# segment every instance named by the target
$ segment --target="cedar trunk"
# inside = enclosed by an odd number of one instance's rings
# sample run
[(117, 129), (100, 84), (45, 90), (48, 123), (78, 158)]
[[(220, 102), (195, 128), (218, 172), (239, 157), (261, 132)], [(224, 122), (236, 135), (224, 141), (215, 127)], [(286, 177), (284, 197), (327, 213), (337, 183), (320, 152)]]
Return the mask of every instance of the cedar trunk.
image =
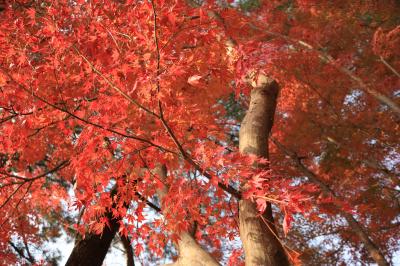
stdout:
[[(243, 198), (239, 203), (239, 208), (240, 236), (243, 243), (245, 258), (245, 265), (249, 266), (272, 265), (281, 266), (290, 265), (285, 252), (277, 237), (273, 219), (271, 206), (269, 203), (264, 216), (268, 224), (261, 218), (257, 210), (254, 202)], [(242, 122), (239, 135), (239, 147), (241, 152), (245, 154), (252, 154), (268, 158), (268, 139), (273, 123), (279, 89), (278, 83), (264, 76), (258, 78), (257, 82), (253, 84), (249, 108)], [(243, 189), (246, 189), (246, 184), (243, 184)]]

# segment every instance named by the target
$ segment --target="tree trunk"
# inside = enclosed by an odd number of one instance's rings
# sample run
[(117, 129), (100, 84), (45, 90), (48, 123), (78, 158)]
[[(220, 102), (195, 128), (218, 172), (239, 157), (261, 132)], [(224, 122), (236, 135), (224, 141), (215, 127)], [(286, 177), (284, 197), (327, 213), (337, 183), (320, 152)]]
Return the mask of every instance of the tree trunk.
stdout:
[[(101, 266), (111, 244), (111, 243), (119, 229), (119, 222), (122, 220), (119, 218), (114, 218), (110, 209), (105, 213), (105, 217), (108, 219), (110, 227), (106, 226), (105, 227), (101, 235), (90, 233), (86, 234), (85, 237), (77, 241), (67, 261), (65, 266), (85, 266), (89, 265), (94, 266)], [(117, 187), (115, 186), (111, 191), (111, 197), (117, 193)], [(112, 206), (114, 207), (114, 203)]]
[(134, 260), (134, 252), (133, 247), (132, 247), (130, 238), (127, 236), (120, 235), (120, 238), (123, 246), (126, 252), (127, 266), (133, 266), (135, 265)]
[[(179, 255), (178, 259), (172, 264), (167, 265), (182, 266), (218, 266), (219, 264), (216, 260), (201, 247), (194, 238), (193, 235), (188, 232), (182, 232), (179, 236), (179, 240), (177, 244)], [(157, 166), (154, 170), (161, 180), (166, 180), (166, 171), (167, 171), (165, 166)], [(161, 201), (163, 201), (163, 199), (168, 192), (168, 188), (165, 186), (161, 189), (157, 190), (157, 193)], [(167, 203), (162, 203), (162, 212), (165, 213), (169, 212), (169, 207)]]
[[(276, 230), (274, 225), (271, 206), (269, 203), (264, 216), (268, 222), (268, 226), (262, 219), (257, 211), (255, 203), (246, 199), (242, 199), (239, 203), (239, 222), (240, 236), (243, 243), (245, 256), (245, 266), (276, 265), (282, 266), (289, 265), (288, 259), (282, 246), (277, 238)], [(250, 102), (249, 108), (242, 122), (239, 135), (239, 148), (242, 153), (251, 154), (268, 158), (268, 137), (272, 128), (279, 87), (277, 83), (261, 74), (257, 79), (257, 81), (252, 83), (253, 87)], [(246, 190), (246, 184), (242, 184), (243, 189)]]
[(67, 261), (66, 266), (85, 266), (89, 265), (94, 266), (101, 266), (106, 255), (108, 251), (112, 241), (115, 235), (119, 228), (119, 219), (113, 219), (110, 211), (106, 215), (110, 222), (110, 227), (105, 227), (102, 234), (98, 235), (90, 233), (86, 235), (84, 239), (79, 240), (75, 245), (70, 256)]

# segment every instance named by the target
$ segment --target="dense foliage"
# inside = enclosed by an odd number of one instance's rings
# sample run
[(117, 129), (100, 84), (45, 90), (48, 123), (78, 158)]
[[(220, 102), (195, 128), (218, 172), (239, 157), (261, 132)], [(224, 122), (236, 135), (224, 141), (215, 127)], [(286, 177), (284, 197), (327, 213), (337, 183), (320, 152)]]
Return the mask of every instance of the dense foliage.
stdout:
[[(280, 237), (290, 259), (316, 265), (355, 261), (372, 262), (370, 250), (357, 231), (362, 230), (389, 262), (399, 248), (400, 172), (400, 48), (400, 5), (398, 1), (316, 1), (312, 0), (264, 1), (179, 1), (153, 0), (73, 1), (6, 1), (0, 20), (0, 264), (10, 264), (24, 260), (41, 260), (29, 254), (29, 248), (40, 248), (43, 242), (56, 235), (62, 227), (72, 231), (101, 233), (109, 223), (106, 212), (120, 219), (120, 234), (130, 237), (137, 256), (146, 252), (149, 261), (176, 254), (171, 248), (181, 232), (196, 224), (195, 239), (219, 261), (236, 265), (243, 261), (238, 238), (237, 202), (240, 197), (254, 199), (261, 213), (268, 202), (272, 203)], [(247, 107), (252, 84), (261, 74), (273, 77), (281, 87), (270, 144), (269, 163), (265, 158), (241, 154), (237, 147), (239, 125)], [(163, 199), (175, 211), (162, 214), (156, 210), (161, 204), (156, 190), (168, 186), (168, 193)], [(168, 174), (164, 180), (152, 170), (160, 164), (167, 166)], [(249, 187), (243, 192), (239, 184), (251, 180)], [(268, 168), (253, 167), (268, 164)]]

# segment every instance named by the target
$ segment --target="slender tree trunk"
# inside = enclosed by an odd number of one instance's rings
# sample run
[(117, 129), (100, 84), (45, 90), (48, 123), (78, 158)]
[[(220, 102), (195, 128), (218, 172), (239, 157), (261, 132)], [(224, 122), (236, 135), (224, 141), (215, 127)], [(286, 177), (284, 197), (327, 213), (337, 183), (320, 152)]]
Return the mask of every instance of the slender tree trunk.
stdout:
[(120, 238), (123, 246), (126, 252), (127, 266), (133, 266), (135, 265), (134, 260), (134, 252), (133, 247), (132, 247), (130, 238), (127, 236), (120, 235)]
[[(219, 264), (215, 259), (200, 246), (194, 238), (193, 235), (188, 232), (182, 232), (179, 236), (179, 240), (177, 244), (179, 255), (178, 259), (174, 263), (168, 265), (181, 266), (218, 266)], [(161, 180), (166, 180), (166, 171), (167, 171), (165, 166), (159, 166), (154, 169), (155, 173), (159, 176)], [(163, 199), (168, 192), (168, 189), (165, 185), (163, 188), (158, 190), (157, 193), (161, 201), (163, 201)], [(163, 202), (162, 212), (166, 213), (170, 211), (170, 209), (167, 203)]]
[(119, 228), (119, 219), (114, 219), (111, 212), (108, 212), (106, 215), (110, 222), (110, 227), (105, 226), (103, 233), (100, 235), (90, 233), (86, 235), (84, 239), (79, 240), (75, 245), (65, 266), (101, 266), (106, 255), (108, 251), (112, 241), (116, 234)]
[[(354, 216), (346, 212), (339, 204), (335, 204), (335, 210), (338, 214), (343, 216), (346, 220), (349, 225), (350, 229), (355, 233), (364, 245), (370, 256), (379, 266), (389, 266), (390, 264), (385, 258), (383, 254), (375, 243), (371, 239), (363, 227), (354, 217)], [(328, 186), (322, 181), (322, 179), (304, 165), (295, 152), (291, 151), (279, 142), (273, 139), (273, 143), (281, 150), (287, 155), (291, 157), (294, 162), (295, 162), (298, 169), (314, 183), (318, 185), (323, 192), (336, 198), (338, 198), (337, 194)]]
[[(245, 265), (250, 266), (271, 265), (282, 266), (289, 265), (286, 254), (281, 244), (277, 238), (276, 230), (273, 221), (271, 206), (269, 203), (264, 216), (268, 222), (268, 226), (261, 218), (257, 210), (254, 202), (243, 198), (239, 203), (239, 222), (240, 236), (243, 243), (245, 255)], [(272, 128), (279, 87), (276, 82), (262, 75), (261, 74), (253, 84), (249, 108), (242, 122), (239, 137), (239, 147), (241, 152), (247, 154), (254, 154), (268, 158), (268, 137)], [(246, 189), (246, 184), (243, 184), (243, 189)]]

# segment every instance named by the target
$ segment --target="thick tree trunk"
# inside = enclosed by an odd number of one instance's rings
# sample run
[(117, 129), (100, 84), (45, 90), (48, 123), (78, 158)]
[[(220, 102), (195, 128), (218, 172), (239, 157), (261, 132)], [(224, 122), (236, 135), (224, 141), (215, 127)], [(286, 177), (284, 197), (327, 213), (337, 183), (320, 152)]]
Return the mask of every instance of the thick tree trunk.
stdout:
[[(111, 244), (111, 243), (119, 229), (120, 218), (114, 218), (111, 211), (109, 210), (105, 213), (105, 217), (108, 219), (110, 227), (106, 226), (105, 227), (101, 235), (90, 233), (86, 234), (85, 237), (77, 241), (67, 261), (65, 266), (85, 266), (89, 265), (94, 266), (101, 266)], [(111, 191), (111, 197), (117, 193), (117, 187), (114, 187)]]
[(85, 266), (89, 265), (94, 266), (101, 266), (106, 255), (108, 251), (112, 241), (119, 228), (119, 220), (112, 218), (111, 212), (108, 212), (106, 215), (110, 222), (110, 227), (105, 227), (102, 235), (98, 235), (90, 233), (86, 235), (84, 239), (79, 240), (76, 244), (65, 266)]
[[(182, 232), (179, 236), (179, 240), (177, 244), (179, 255), (178, 259), (174, 263), (168, 265), (181, 266), (218, 266), (219, 264), (216, 260), (201, 247), (194, 238), (193, 235), (188, 232)], [(166, 170), (165, 166), (159, 166), (154, 169), (155, 173), (159, 176), (161, 180), (166, 180)], [(163, 188), (158, 190), (157, 193), (162, 202), (164, 197), (168, 192), (168, 188), (164, 186)], [(166, 213), (170, 211), (168, 204), (163, 203), (162, 212)]]
[[(250, 266), (271, 265), (284, 266), (289, 264), (285, 251), (277, 238), (276, 230), (274, 226), (271, 205), (269, 204), (264, 215), (267, 221), (268, 225), (261, 218), (254, 203), (250, 200), (242, 199), (239, 203), (239, 222), (240, 236), (243, 243), (245, 255), (245, 265)], [(253, 84), (249, 108), (242, 122), (239, 137), (239, 147), (241, 152), (247, 154), (254, 154), (268, 158), (268, 137), (272, 128), (279, 87), (276, 82), (262, 75), (261, 74)], [(246, 184), (243, 184), (243, 189), (246, 189)]]

